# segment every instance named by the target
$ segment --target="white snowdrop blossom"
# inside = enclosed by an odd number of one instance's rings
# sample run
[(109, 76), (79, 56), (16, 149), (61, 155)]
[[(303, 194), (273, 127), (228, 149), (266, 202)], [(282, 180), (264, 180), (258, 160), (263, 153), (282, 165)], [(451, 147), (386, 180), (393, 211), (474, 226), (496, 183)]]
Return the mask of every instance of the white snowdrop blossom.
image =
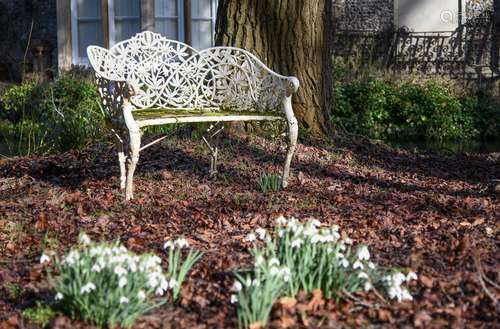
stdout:
[(165, 249), (174, 248), (175, 248), (175, 243), (173, 241), (169, 240), (167, 240), (164, 244), (163, 248)]
[(137, 295), (137, 298), (142, 301), (146, 299), (146, 295), (144, 291), (142, 290), (140, 290)]
[(373, 287), (370, 281), (366, 281), (364, 284), (364, 291), (366, 292), (370, 291)]
[(238, 302), (238, 299), (236, 295), (234, 294), (232, 294), (231, 297), (230, 301), (232, 305), (233, 304), (234, 304)]
[(276, 223), (279, 225), (283, 226), (287, 224), (287, 221), (285, 217), (281, 216), (280, 216), (276, 219)]
[(340, 261), (340, 263), (344, 268), (348, 268), (350, 264), (348, 260), (344, 258), (343, 257)]
[(358, 260), (356, 260), (353, 264), (353, 269), (363, 269), (364, 267), (364, 265)]
[(178, 282), (174, 279), (173, 278), (168, 281), (168, 286), (171, 288), (173, 288), (177, 286), (178, 284)]
[(126, 286), (127, 284), (127, 279), (125, 277), (121, 277), (119, 280), (119, 287), (122, 288)]
[(256, 267), (260, 267), (265, 261), (264, 257), (262, 255), (258, 255), (257, 257), (256, 255), (255, 261), (255, 265)]
[(87, 234), (84, 233), (79, 236), (79, 242), (84, 245), (89, 245), (91, 242), (91, 240)]
[(367, 246), (363, 245), (359, 247), (358, 246), (357, 255), (358, 259), (360, 260), (364, 260), (368, 261), (370, 258), (370, 254)]
[(129, 299), (126, 297), (122, 296), (119, 301), (121, 305), (122, 304), (127, 304), (129, 303)]
[(344, 239), (343, 242), (344, 244), (351, 245), (353, 242), (351, 238), (348, 237)]
[(190, 246), (189, 245), (188, 241), (184, 238), (180, 238), (175, 241), (177, 242), (175, 242), (178, 247), (182, 249), (182, 248), (186, 248)]
[(298, 248), (302, 245), (304, 241), (302, 239), (298, 238), (298, 239), (293, 240), (291, 244), (291, 247), (294, 248)]
[(314, 227), (320, 227), (322, 225), (320, 221), (316, 219), (311, 219), (309, 222), (310, 225)]
[(48, 255), (44, 254), (42, 254), (40, 258), (40, 264), (49, 263), (50, 261), (50, 257)]
[(123, 276), (127, 274), (127, 270), (124, 268), (120, 266), (117, 266), (116, 268), (115, 266), (114, 273), (119, 276)]
[(235, 281), (232, 287), (232, 290), (237, 291), (237, 292), (242, 290), (242, 285), (239, 281)]
[(376, 267), (376, 265), (372, 262), (368, 262), (368, 264), (367, 264), (370, 269), (375, 269)]
[(260, 240), (264, 240), (266, 236), (267, 232), (264, 228), (260, 228), (256, 229), (256, 232)]
[(99, 273), (102, 269), (100, 265), (96, 263), (96, 264), (93, 265), (91, 269), (92, 272)]
[(97, 288), (96, 287), (92, 282), (91, 282), (89, 282), (83, 286), (80, 291), (81, 294), (84, 294), (89, 293)]
[(279, 259), (274, 257), (275, 258), (271, 258), (269, 261), (269, 266), (279, 266), (280, 264), (280, 263)]
[(256, 240), (256, 235), (253, 233), (249, 233), (246, 237), (246, 241), (251, 242), (257, 241)]
[(62, 293), (60, 292), (59, 292), (55, 295), (54, 299), (57, 301), (62, 300), (64, 297)]
[(368, 281), (369, 277), (368, 274), (364, 272), (360, 272), (358, 275), (358, 278), (363, 279), (367, 279)]
[(406, 281), (409, 282), (413, 280), (417, 280), (418, 278), (417, 274), (414, 272), (409, 272), (406, 277)]

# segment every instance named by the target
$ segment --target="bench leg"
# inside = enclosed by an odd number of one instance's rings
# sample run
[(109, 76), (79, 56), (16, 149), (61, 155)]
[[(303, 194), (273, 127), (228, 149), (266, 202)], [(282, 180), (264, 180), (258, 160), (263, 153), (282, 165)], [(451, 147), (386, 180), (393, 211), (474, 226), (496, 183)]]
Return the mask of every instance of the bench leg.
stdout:
[(288, 142), (287, 153), (283, 172), (282, 181), (282, 187), (285, 188), (287, 187), (289, 182), (290, 168), (291, 163), (296, 147), (298, 135), (298, 124), (297, 120), (294, 115), (292, 107), (291, 97), (286, 97), (283, 102), (284, 109), (287, 117), (288, 129)]
[(118, 146), (118, 157), (120, 169), (120, 190), (124, 190), (126, 186), (126, 158), (124, 150), (123, 143), (119, 142), (117, 146)]
[(212, 146), (209, 142), (213, 142), (215, 137), (221, 132), (222, 132), (225, 127), (218, 122), (216, 124), (212, 125), (207, 129), (206, 134), (202, 138), (204, 142), (208, 148), (211, 154), (210, 161), (210, 168), (209, 172), (210, 178), (214, 178), (217, 174), (218, 146)]
[(137, 163), (139, 159), (139, 153), (141, 140), (141, 136), (140, 131), (130, 131), (130, 146), (127, 164), (126, 190), (126, 201), (133, 199), (133, 178)]

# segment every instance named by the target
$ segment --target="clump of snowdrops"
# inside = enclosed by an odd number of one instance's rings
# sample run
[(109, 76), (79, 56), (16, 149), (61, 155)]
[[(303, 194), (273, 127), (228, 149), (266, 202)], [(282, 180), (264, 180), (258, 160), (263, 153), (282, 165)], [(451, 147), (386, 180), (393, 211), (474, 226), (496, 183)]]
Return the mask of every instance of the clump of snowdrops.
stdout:
[[(261, 228), (247, 235), (246, 240), (255, 244), (251, 252), (254, 257), (254, 266), (245, 277), (237, 272), (231, 301), (238, 304), (238, 315), (240, 327), (247, 327), (256, 323), (265, 327), (273, 304), (280, 296), (295, 297), (301, 289), (311, 294), (319, 288), (326, 299), (339, 299), (360, 291), (383, 291), (389, 298), (399, 301), (413, 300), (407, 285), (418, 277), (414, 272), (403, 273), (397, 270), (383, 268), (372, 262), (369, 250), (366, 245), (353, 246), (352, 240), (346, 236), (341, 236), (338, 226), (324, 227), (318, 220), (312, 219), (304, 224), (295, 218), (287, 219), (281, 216), (276, 221), (273, 233)], [(265, 303), (259, 304), (263, 299)]]
[(105, 242), (97, 243), (91, 241), (87, 235), (81, 234), (79, 238), (79, 243), (61, 258), (54, 254), (42, 254), (40, 263), (53, 263), (58, 276), (53, 277), (49, 271), (49, 278), (56, 291), (55, 299), (59, 308), (72, 317), (77, 317), (95, 324), (100, 327), (114, 327), (118, 325), (124, 327), (131, 327), (139, 316), (165, 303), (168, 299), (162, 298), (170, 289), (172, 298), (176, 299), (186, 275), (202, 254), (198, 251), (190, 250), (185, 260), (181, 260), (181, 249), (189, 247), (187, 241), (181, 238), (168, 244), (169, 261), (167, 275), (163, 272), (161, 259), (153, 254), (136, 255), (118, 242), (110, 243)]

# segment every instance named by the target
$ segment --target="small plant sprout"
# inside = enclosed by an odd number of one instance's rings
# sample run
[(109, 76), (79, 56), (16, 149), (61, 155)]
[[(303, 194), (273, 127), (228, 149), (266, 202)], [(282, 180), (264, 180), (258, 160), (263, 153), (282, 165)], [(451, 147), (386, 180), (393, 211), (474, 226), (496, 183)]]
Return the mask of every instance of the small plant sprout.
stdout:
[(271, 191), (273, 192), (277, 192), (281, 190), (282, 188), (282, 179), (280, 175), (271, 174), (267, 175), (268, 174), (262, 174), (257, 180), (257, 182), (261, 192), (266, 193)]
[(189, 248), (189, 242), (184, 238), (180, 238), (174, 241), (165, 241), (164, 247), (168, 253), (168, 275), (170, 279), (167, 285), (172, 290), (172, 294), (174, 301), (178, 298), (182, 284), (185, 279), (187, 274), (200, 258), (202, 257), (203, 253), (190, 248), (183, 262), (181, 258), (182, 249)]
[[(176, 248), (169, 261), (167, 274), (163, 273), (160, 258), (153, 254), (135, 255), (118, 242), (110, 243), (103, 242), (99, 243), (92, 242), (88, 236), (81, 234), (79, 240), (79, 244), (72, 249), (60, 259), (56, 256), (42, 255), (41, 262), (46, 263), (51, 260), (59, 276), (53, 277), (49, 270), (49, 279), (56, 291), (54, 298), (57, 307), (65, 313), (73, 317), (77, 316), (100, 327), (131, 327), (139, 316), (166, 302), (166, 299), (158, 299), (168, 291), (172, 290), (172, 296), (176, 298), (182, 281), (193, 264), (193, 253), (197, 261), (199, 253), (190, 251), (186, 262), (180, 262), (180, 247)], [(187, 241), (178, 239), (176, 245), (186, 247)]]

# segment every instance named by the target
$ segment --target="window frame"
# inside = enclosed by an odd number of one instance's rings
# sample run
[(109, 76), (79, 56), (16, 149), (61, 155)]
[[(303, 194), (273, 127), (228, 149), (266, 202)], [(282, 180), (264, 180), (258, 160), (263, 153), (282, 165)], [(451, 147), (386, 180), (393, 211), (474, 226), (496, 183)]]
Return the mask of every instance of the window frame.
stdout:
[[(71, 35), (72, 61), (71, 61), (73, 65), (78, 65), (89, 66), (90, 63), (88, 58), (79, 56), (80, 51), (78, 33), (79, 21), (93, 21), (96, 19), (87, 18), (79, 19), (78, 14), (78, 9), (77, 0), (71, 0), (70, 4), (71, 18)], [(99, 20), (97, 20), (101, 22), (103, 35), (103, 41), (105, 36), (104, 27), (104, 18), (102, 10), (102, 4), (101, 6), (101, 16)]]

